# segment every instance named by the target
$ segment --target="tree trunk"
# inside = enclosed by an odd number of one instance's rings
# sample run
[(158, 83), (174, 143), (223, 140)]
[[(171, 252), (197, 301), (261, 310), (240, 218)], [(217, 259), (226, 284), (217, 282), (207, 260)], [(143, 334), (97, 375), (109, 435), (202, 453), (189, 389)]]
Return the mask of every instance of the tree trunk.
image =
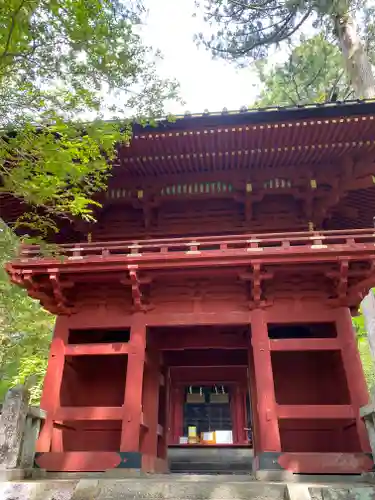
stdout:
[(357, 98), (364, 98), (366, 99), (375, 97), (375, 80), (370, 62), (357, 31), (355, 20), (348, 14), (343, 15), (338, 15), (334, 18), (335, 28), (335, 32), (338, 39), (345, 62), (347, 71)]

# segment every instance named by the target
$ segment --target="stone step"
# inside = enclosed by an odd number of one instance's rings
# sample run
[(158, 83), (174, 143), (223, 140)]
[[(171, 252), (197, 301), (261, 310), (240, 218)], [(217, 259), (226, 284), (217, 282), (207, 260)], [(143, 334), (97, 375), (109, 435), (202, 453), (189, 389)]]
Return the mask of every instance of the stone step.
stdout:
[(194, 473), (201, 474), (205, 473), (230, 474), (251, 474), (251, 466), (245, 468), (244, 464), (211, 463), (205, 462), (174, 462), (170, 464), (170, 473)]
[(275, 483), (252, 481), (248, 475), (238, 476), (224, 476), (165, 475), (161, 476), (148, 476), (140, 478), (117, 479), (45, 480), (0, 483), (0, 500), (350, 500), (375, 499), (375, 487), (367, 484), (344, 483), (339, 484), (287, 483)]
[(168, 450), (169, 467), (171, 472), (199, 473), (199, 474), (212, 472), (221, 473), (236, 474), (241, 473), (248, 474), (252, 472), (253, 450), (249, 448), (233, 448), (199, 447), (173, 447)]

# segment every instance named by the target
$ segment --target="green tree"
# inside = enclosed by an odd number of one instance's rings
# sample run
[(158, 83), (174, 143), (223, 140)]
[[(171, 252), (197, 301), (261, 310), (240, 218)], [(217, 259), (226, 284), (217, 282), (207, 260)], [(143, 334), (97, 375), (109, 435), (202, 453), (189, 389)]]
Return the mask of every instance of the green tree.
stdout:
[(339, 100), (343, 100), (353, 97), (353, 91), (346, 73), (342, 68), (342, 56), (337, 46), (329, 42), (321, 34), (308, 39), (301, 37), (301, 43), (292, 49), (286, 61), (271, 67), (267, 67), (267, 61), (259, 61), (256, 65), (262, 88), (257, 104), (258, 106), (283, 105), (294, 105), (328, 101), (333, 97)]
[(0, 4), (0, 127), (2, 131), (0, 139), (0, 193), (8, 193), (24, 202), (28, 209), (22, 221), (24, 225), (37, 225), (45, 233), (56, 228), (56, 217), (69, 215), (90, 219), (94, 195), (104, 187), (118, 140), (130, 141), (130, 128), (125, 117), (140, 120), (160, 114), (166, 101), (176, 97), (177, 86), (175, 82), (162, 80), (157, 76), (155, 62), (159, 54), (143, 44), (138, 32), (143, 12), (141, 4), (135, 0), (2, 0)]
[(14, 234), (0, 219), (0, 403), (9, 388), (20, 382), (24, 381), (26, 377), (33, 374), (37, 376), (38, 383), (32, 389), (32, 402), (37, 403), (40, 396), (42, 383), (47, 365), (48, 353), (54, 320), (53, 316), (41, 308), (37, 302), (28, 297), (26, 291), (11, 284), (3, 265), (13, 256), (18, 241)]
[(211, 38), (202, 34), (197, 37), (217, 56), (232, 59), (244, 65), (248, 60), (264, 59), (272, 48), (278, 47), (284, 42), (293, 42), (302, 29), (310, 28), (330, 39), (332, 36), (343, 57), (343, 65), (357, 97), (372, 98), (375, 94), (375, 82), (370, 61), (367, 55), (366, 47), (361, 40), (353, 13), (357, 12), (362, 25), (367, 28), (367, 23), (373, 16), (373, 10), (367, 6), (365, 0), (337, 0), (333, 1), (321, 0), (205, 0), (206, 19), (211, 25), (213, 32)]
[(366, 380), (369, 390), (375, 388), (375, 367), (368, 341), (367, 333), (365, 325), (364, 318), (362, 314), (361, 314), (353, 318), (353, 324), (356, 332), (357, 344), (361, 359)]

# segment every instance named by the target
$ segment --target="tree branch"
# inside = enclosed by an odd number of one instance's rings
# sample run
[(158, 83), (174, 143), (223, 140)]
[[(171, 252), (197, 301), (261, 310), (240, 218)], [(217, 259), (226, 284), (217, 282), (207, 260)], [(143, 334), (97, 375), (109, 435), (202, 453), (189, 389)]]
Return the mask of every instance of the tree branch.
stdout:
[(0, 56), (0, 58), (9, 57), (8, 51), (13, 33), (16, 25), (16, 19), (23, 6), (25, 2), (25, 0), (21, 0), (21, 1), (18, 7), (14, 12), (11, 18), (11, 23), (10, 28), (7, 39), (4, 49), (3, 53)]

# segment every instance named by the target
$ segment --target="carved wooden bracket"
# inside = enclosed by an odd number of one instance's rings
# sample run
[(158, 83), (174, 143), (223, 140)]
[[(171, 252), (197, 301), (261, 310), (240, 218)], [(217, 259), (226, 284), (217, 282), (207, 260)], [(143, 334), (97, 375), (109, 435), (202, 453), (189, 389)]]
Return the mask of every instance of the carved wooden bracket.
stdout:
[(120, 281), (124, 285), (130, 285), (132, 294), (133, 304), (136, 311), (142, 311), (148, 310), (152, 307), (148, 304), (146, 302), (144, 294), (141, 289), (142, 285), (149, 285), (152, 281), (150, 277), (146, 276), (139, 276), (139, 270), (137, 265), (128, 265), (128, 272), (129, 278)]
[(264, 307), (269, 305), (267, 301), (263, 298), (262, 282), (266, 280), (272, 279), (274, 277), (274, 273), (267, 272), (262, 270), (261, 264), (257, 263), (252, 266), (252, 272), (248, 272), (240, 274), (239, 277), (241, 280), (250, 282), (249, 309)]
[[(336, 298), (330, 299), (329, 304), (335, 307), (340, 306), (355, 307), (359, 304), (367, 293), (369, 288), (375, 285), (375, 262), (371, 261), (369, 269), (365, 270), (360, 270), (350, 269), (349, 261), (347, 260), (340, 261), (339, 270), (327, 272), (326, 276), (334, 281), (336, 293)], [(349, 283), (354, 280), (358, 280), (357, 282), (351, 285)]]
[(128, 266), (129, 272), (129, 276), (131, 284), (132, 296), (134, 305), (136, 310), (142, 310), (142, 294), (140, 288), (140, 283), (139, 281), (137, 272), (138, 266), (130, 266), (132, 265)]
[(32, 270), (23, 270), (22, 275), (22, 286), (26, 288), (29, 296), (39, 301), (41, 305), (53, 313), (60, 314), (58, 308), (53, 299), (46, 291), (42, 290), (38, 283), (37, 284), (34, 278)]
[(65, 288), (71, 288), (74, 284), (71, 282), (62, 282), (60, 278), (60, 274), (58, 269), (54, 268), (52, 269), (48, 269), (49, 279), (52, 286), (53, 296), (59, 310), (63, 314), (72, 314), (72, 307), (69, 307), (67, 298), (64, 292)]

